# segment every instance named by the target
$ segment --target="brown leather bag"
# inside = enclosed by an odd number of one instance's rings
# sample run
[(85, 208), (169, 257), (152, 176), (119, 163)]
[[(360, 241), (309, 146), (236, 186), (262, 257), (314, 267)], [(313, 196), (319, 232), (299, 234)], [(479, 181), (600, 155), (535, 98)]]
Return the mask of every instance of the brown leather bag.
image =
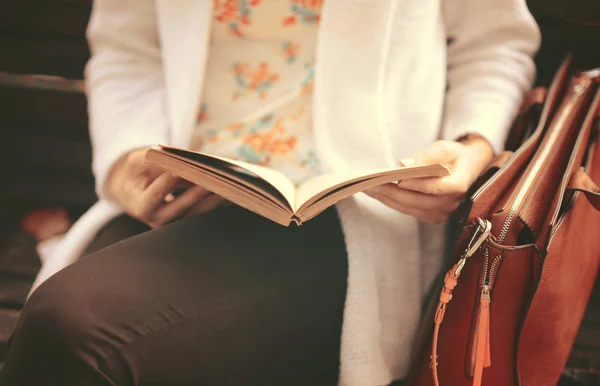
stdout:
[(508, 146), (519, 149), (498, 156), (497, 164), (478, 181), (478, 188), (467, 203), (451, 267), (446, 274), (437, 306), (430, 309), (433, 323), (423, 324), (421, 344), (407, 382), (408, 386), (462, 386), (473, 385), (496, 386), (545, 386), (556, 385), (567, 359), (596, 277), (600, 261), (600, 189), (593, 181), (600, 182), (600, 92), (598, 71), (583, 72), (569, 76), (569, 57), (560, 68), (549, 90), (534, 90), (527, 100), (511, 134)]

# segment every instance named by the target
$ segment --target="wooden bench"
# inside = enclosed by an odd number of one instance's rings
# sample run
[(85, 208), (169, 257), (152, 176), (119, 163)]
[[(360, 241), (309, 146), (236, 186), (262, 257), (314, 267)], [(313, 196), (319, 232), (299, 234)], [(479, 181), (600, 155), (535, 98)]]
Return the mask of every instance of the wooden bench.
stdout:
[[(86, 99), (83, 93), (83, 68), (89, 56), (85, 32), (91, 9), (91, 0), (0, 0), (0, 133), (3, 147), (0, 151), (0, 174), (2, 178), (0, 185), (0, 219), (0, 353), (13, 327), (40, 264), (35, 251), (35, 241), (18, 231), (18, 221), (25, 212), (34, 208), (52, 206), (68, 207), (75, 217), (95, 201), (92, 175), (90, 169), (91, 151), (87, 129)], [(54, 76), (50, 78), (35, 76), (40, 74)]]
[[(0, 187), (0, 204), (4, 211), (16, 214), (32, 207), (51, 205), (65, 205), (79, 212), (95, 201), (93, 179), (90, 169), (91, 153), (87, 128), (86, 102), (82, 87), (83, 68), (90, 55), (85, 38), (85, 30), (91, 9), (91, 0), (0, 0), (0, 131), (5, 145), (0, 153), (0, 170), (4, 179)], [(29, 76), (33, 74), (53, 75), (57, 78), (42, 79)]]

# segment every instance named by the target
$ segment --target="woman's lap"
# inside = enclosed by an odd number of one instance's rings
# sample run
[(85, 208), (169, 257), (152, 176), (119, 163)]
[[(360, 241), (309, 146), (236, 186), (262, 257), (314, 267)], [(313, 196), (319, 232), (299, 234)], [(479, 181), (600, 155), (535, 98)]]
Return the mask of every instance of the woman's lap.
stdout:
[[(6, 365), (0, 374), (0, 383), (7, 386), (27, 384), (68, 386), (73, 385), (309, 385), (321, 382), (335, 384), (339, 365), (339, 350), (347, 274), (346, 252), (337, 214), (332, 209), (301, 227), (284, 228), (236, 207), (226, 207), (200, 217), (185, 220), (126, 240), (95, 252), (51, 278), (34, 293), (26, 305), (17, 331), (12, 340)], [(104, 232), (106, 238), (111, 231), (108, 227)]]

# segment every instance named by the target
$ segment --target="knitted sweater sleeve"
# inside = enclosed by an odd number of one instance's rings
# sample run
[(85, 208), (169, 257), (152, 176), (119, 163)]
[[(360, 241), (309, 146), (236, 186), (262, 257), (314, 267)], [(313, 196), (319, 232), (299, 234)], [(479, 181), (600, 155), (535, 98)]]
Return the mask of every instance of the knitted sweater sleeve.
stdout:
[(448, 42), (447, 59), (448, 71), (447, 76), (448, 88), (446, 95), (441, 133), (441, 138), (452, 140), (468, 133), (478, 133), (485, 137), (493, 146), (496, 152), (501, 151), (510, 126), (517, 112), (524, 95), (531, 86), (535, 73), (535, 68), (532, 58), (539, 46), (540, 40), (539, 30), (525, 3), (525, 0), (458, 0), (454, 1), (443, 1), (443, 15)]

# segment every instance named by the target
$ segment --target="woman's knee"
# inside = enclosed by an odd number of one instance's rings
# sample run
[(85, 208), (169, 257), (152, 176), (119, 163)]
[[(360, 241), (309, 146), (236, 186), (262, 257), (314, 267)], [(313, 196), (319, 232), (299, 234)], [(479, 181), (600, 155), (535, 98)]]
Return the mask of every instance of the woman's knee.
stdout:
[(42, 285), (31, 295), (22, 311), (17, 331), (13, 339), (26, 339), (29, 343), (44, 349), (55, 351), (70, 350), (78, 350), (89, 341), (89, 337), (96, 323), (94, 313), (90, 304), (91, 299), (90, 293), (59, 280), (51, 280)]
[(33, 350), (50, 355), (55, 355), (73, 358), (84, 355), (88, 357), (76, 358), (85, 362), (92, 361), (96, 362), (107, 355), (111, 351), (124, 343), (117, 340), (118, 335), (111, 326), (111, 320), (119, 303), (117, 299), (108, 300), (107, 295), (101, 289), (85, 288), (82, 282), (71, 280), (68, 275), (61, 275), (60, 273), (37, 288), (27, 302), (22, 312), (17, 329), (12, 339), (11, 346), (18, 345), (27, 351)]
[(113, 312), (102, 307), (107, 303), (100, 291), (80, 288), (79, 283), (70, 279), (69, 275), (63, 275), (59, 273), (38, 288), (28, 300), (22, 312), (17, 328), (10, 341), (5, 365), (0, 376), (0, 383), (10, 385), (102, 385), (129, 384), (126, 380), (123, 362), (114, 356), (121, 344), (114, 332), (114, 326), (106, 316)]

